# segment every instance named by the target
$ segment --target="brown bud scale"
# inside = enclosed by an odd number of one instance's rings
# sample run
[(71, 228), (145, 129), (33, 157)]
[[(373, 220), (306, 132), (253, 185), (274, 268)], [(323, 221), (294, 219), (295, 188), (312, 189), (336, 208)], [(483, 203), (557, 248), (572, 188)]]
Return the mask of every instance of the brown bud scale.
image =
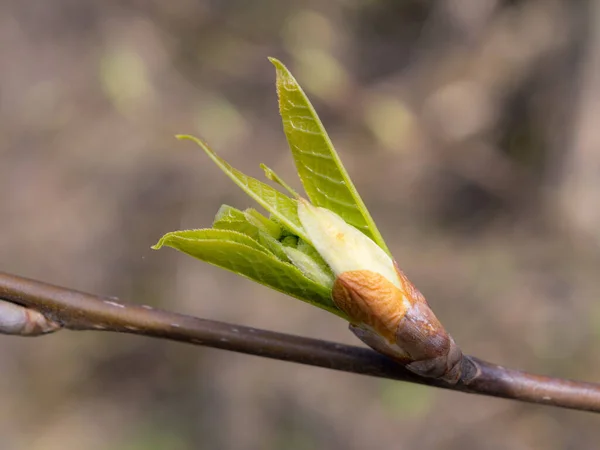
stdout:
[(461, 378), (462, 352), (431, 310), (424, 297), (396, 266), (397, 272), (402, 288), (400, 289), (380, 274), (366, 270), (345, 272), (338, 276), (334, 284), (332, 296), (335, 304), (353, 320), (350, 328), (362, 341), (376, 350), (403, 363), (408, 369), (421, 376), (441, 379), (454, 384)]
[(394, 342), (397, 328), (406, 312), (406, 305), (401, 291), (393, 284), (383, 276), (378, 273), (366, 270), (352, 271), (343, 273), (336, 278), (333, 288), (332, 297), (337, 306), (356, 322), (371, 327), (390, 342)]

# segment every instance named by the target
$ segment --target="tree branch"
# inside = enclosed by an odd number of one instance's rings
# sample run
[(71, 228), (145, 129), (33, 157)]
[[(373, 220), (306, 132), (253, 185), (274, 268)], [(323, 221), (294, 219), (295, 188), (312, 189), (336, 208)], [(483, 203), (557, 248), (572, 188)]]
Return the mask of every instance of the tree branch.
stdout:
[(466, 357), (475, 368), (475, 375), (467, 382), (462, 381), (454, 385), (441, 381), (418, 377), (393, 361), (369, 349), (235, 325), (178, 314), (150, 307), (121, 303), (112, 298), (100, 297), (0, 272), (0, 299), (38, 311), (45, 317), (69, 330), (90, 330), (119, 332), (166, 339), (343, 371), (415, 383), (469, 393), (479, 394), (580, 410), (600, 412), (600, 384), (580, 382), (535, 375), (502, 367), (471, 357)]

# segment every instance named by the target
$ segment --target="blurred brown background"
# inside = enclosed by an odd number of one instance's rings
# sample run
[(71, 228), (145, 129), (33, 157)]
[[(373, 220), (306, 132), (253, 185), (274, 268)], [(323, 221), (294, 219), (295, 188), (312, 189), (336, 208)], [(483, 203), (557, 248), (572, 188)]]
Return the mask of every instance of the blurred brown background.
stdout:
[[(558, 376), (598, 380), (600, 371), (600, 207), (600, 3), (592, 0), (299, 1), (154, 1), (2, 0), (0, 8), (0, 269), (74, 288), (204, 317), (357, 344), (342, 322), (336, 317), (169, 250), (155, 252), (149, 249), (165, 231), (208, 226), (222, 202), (243, 208), (252, 204), (195, 146), (172, 138), (177, 133), (199, 134), (233, 165), (258, 177), (262, 161), (290, 180), (295, 175), (278, 116), (273, 69), (265, 57), (277, 56), (291, 69), (311, 97), (358, 188), (400, 264), (422, 291), (464, 350), (501, 364)], [(207, 349), (123, 335), (63, 332), (41, 339), (0, 338), (0, 450), (309, 449), (597, 449), (600, 438), (598, 419), (592, 415), (442, 391)]]

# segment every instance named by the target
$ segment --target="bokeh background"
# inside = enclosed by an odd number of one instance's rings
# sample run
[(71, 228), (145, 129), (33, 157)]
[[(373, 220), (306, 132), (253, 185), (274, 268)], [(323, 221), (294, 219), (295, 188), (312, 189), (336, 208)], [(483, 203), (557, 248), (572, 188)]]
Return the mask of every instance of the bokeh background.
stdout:
[[(156, 1), (2, 0), (0, 12), (0, 269), (61, 285), (208, 318), (356, 344), (343, 322), (321, 311), (167, 249), (157, 252), (149, 249), (165, 231), (208, 226), (220, 204), (253, 205), (193, 144), (174, 140), (175, 133), (199, 134), (236, 167), (259, 177), (258, 162), (266, 162), (287, 179), (296, 179), (277, 110), (273, 68), (265, 58), (275, 55), (288, 65), (310, 96), (356, 184), (402, 268), (419, 287), (464, 350), (494, 362), (541, 373), (594, 381), (600, 377), (600, 110), (600, 3), (593, 0), (297, 1)], [(63, 332), (40, 339), (0, 338), (0, 450), (316, 449), (597, 449), (600, 438), (598, 420), (594, 415), (455, 393), (127, 335)]]

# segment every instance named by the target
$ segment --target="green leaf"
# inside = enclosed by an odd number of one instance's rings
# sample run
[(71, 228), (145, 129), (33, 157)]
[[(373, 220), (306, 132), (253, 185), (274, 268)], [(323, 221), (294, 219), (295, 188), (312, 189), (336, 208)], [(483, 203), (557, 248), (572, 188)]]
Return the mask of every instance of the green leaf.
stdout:
[(282, 230), (279, 224), (269, 219), (261, 214), (253, 208), (248, 208), (244, 211), (244, 215), (248, 222), (254, 225), (261, 231), (270, 235), (275, 239), (279, 239), (282, 234)]
[(306, 242), (300, 239), (296, 248), (303, 253), (304, 253), (314, 261), (321, 269), (323, 271), (329, 274), (331, 278), (334, 278), (333, 272), (329, 266), (314, 247)]
[(270, 168), (261, 162), (260, 166), (263, 170), (265, 174), (266, 178), (278, 184), (290, 193), (291, 196), (297, 199), (300, 195)]
[(297, 235), (310, 242), (303, 229), (299, 221), (297, 213), (297, 202), (270, 186), (244, 174), (231, 166), (221, 158), (216, 155), (206, 144), (199, 139), (188, 135), (178, 135), (177, 138), (190, 140), (194, 142), (204, 150), (206, 154), (210, 157), (225, 174), (250, 196), (274, 216), (280, 224), (290, 230), (293, 234)]
[(289, 247), (296, 248), (296, 247), (298, 243), (298, 237), (294, 235), (287, 235), (280, 241), (283, 246), (285, 247)]
[(331, 291), (326, 287), (317, 283), (303, 275), (301, 271), (291, 264), (280, 261), (272, 255), (260, 249), (261, 245), (255, 242), (247, 245), (252, 240), (248, 237), (240, 238), (239, 233), (223, 230), (202, 229), (166, 233), (153, 248), (158, 249), (164, 246), (168, 246), (201, 260), (244, 276), (254, 281), (314, 305), (348, 320), (347, 316), (336, 307), (331, 298)]
[(283, 249), (283, 244), (279, 241), (275, 239), (267, 233), (259, 231), (258, 240), (260, 244), (267, 248), (279, 259), (284, 262), (289, 262), (289, 259)]
[(242, 211), (227, 205), (222, 205), (216, 215), (213, 224), (214, 229), (230, 230), (239, 232), (248, 236), (256, 240), (259, 238), (259, 229), (254, 224), (250, 223)]
[(345, 220), (371, 238), (389, 254), (389, 250), (345, 169), (311, 103), (297, 82), (285, 66), (277, 59), (269, 58), (276, 68), (279, 103), (285, 133), (301, 180), (305, 190), (312, 203), (335, 212)]
[(236, 208), (229, 205), (223, 204), (219, 209), (215, 216), (214, 223), (222, 221), (226, 222), (231, 221), (236, 221), (245, 220), (243, 212)]
[(173, 236), (191, 241), (198, 240), (209, 241), (207, 240), (224, 241), (228, 241), (253, 248), (254, 250), (262, 252), (268, 255), (272, 255), (272, 253), (265, 247), (251, 237), (236, 231), (220, 229), (211, 229), (198, 229), (177, 231), (168, 233), (163, 236), (156, 245), (151, 248), (156, 249), (160, 249), (165, 243), (169, 239)]
[(330, 270), (325, 271), (318, 263), (305, 253), (293, 247), (284, 246), (283, 249), (291, 262), (306, 276), (319, 284), (332, 288), (334, 281), (334, 279)]

